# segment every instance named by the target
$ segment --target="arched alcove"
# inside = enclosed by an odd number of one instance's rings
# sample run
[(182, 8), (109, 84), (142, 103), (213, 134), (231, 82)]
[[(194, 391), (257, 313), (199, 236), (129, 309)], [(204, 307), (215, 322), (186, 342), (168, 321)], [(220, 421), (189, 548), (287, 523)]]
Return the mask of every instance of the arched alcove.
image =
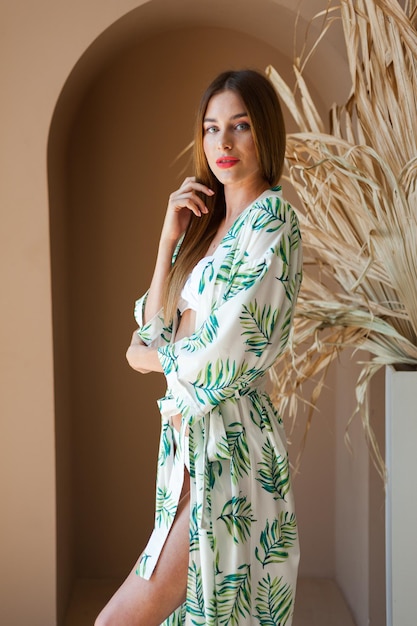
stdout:
[[(167, 196), (180, 183), (187, 158), (171, 165), (178, 153), (190, 142), (198, 95), (215, 74), (227, 67), (256, 67), (261, 70), (269, 63), (290, 68), (278, 50), (260, 40), (236, 31), (198, 25), (191, 28), (166, 30), (139, 37), (135, 45), (123, 46), (111, 57), (103, 53), (95, 75), (89, 63), (89, 80), (81, 92), (77, 84), (76, 97), (64, 90), (51, 130), (50, 153), (51, 242), (53, 271), (57, 444), (59, 585), (64, 598), (75, 579), (122, 579), (145, 543), (153, 520), (154, 480), (159, 422), (156, 399), (164, 393), (162, 377), (136, 375), (126, 365), (124, 353), (134, 326), (132, 312), (134, 299), (144, 292), (149, 281)], [(208, 42), (197, 58), (194, 53), (204, 42)]]
[[(228, 6), (215, 13), (211, 2), (177, 2), (175, 13), (170, 2), (153, 0), (123, 16), (89, 47), (64, 86), (51, 126), (48, 160), (50, 207), (54, 337), (57, 486), (58, 613), (62, 624), (71, 590), (94, 595), (94, 581), (100, 581), (104, 596), (127, 573), (143, 546), (151, 527), (154, 502), (154, 479), (159, 423), (156, 399), (163, 393), (164, 381), (156, 375), (141, 376), (129, 370), (123, 355), (134, 327), (133, 302), (148, 286), (168, 194), (187, 172), (187, 156), (174, 163), (175, 157), (191, 139), (194, 114), (200, 92), (216, 73), (228, 67), (263, 67), (272, 62), (291, 83), (292, 30), (295, 17), (287, 2), (234, 3), (234, 14)], [(311, 458), (321, 458), (296, 482), (300, 523), (304, 528), (305, 556), (301, 566), (306, 575), (332, 578), (335, 573), (334, 451), (335, 447), (333, 395), (329, 394), (324, 402), (321, 434), (310, 433)], [(342, 72), (336, 72), (334, 80), (316, 84), (325, 105), (343, 84)], [(311, 521), (311, 485), (327, 501), (327, 510), (317, 510)], [(317, 80), (317, 60), (311, 75)]]

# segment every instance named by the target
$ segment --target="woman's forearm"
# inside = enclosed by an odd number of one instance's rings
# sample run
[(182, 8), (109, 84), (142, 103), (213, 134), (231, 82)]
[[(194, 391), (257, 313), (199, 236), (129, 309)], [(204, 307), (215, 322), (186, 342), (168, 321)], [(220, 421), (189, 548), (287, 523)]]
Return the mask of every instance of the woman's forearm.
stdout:
[(162, 307), (164, 291), (166, 283), (171, 267), (172, 257), (176, 243), (162, 240), (159, 245), (158, 254), (152, 279), (146, 300), (144, 315), (144, 319), (145, 323), (154, 317)]
[(131, 343), (126, 352), (126, 357), (129, 364), (132, 368), (141, 373), (158, 372), (163, 372), (163, 370), (158, 357), (157, 349), (146, 346), (140, 339), (136, 331), (133, 332)]

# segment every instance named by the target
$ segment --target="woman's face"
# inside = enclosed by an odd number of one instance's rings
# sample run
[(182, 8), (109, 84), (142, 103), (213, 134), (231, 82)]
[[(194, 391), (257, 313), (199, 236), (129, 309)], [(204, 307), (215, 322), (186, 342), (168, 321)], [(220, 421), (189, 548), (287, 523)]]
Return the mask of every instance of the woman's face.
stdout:
[(210, 169), (219, 181), (226, 186), (258, 185), (264, 182), (260, 171), (250, 123), (243, 101), (235, 91), (226, 90), (213, 96), (209, 101), (203, 123), (203, 147)]

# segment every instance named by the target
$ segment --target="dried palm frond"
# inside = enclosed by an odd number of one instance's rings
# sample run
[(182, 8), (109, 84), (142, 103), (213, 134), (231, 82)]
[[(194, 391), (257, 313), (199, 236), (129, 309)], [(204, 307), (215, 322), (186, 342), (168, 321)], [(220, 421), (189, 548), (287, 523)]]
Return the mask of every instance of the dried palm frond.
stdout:
[(416, 2), (409, 0), (404, 11), (396, 0), (340, 0), (340, 5), (329, 10), (323, 29), (338, 15), (342, 23), (352, 87), (346, 103), (341, 106), (333, 105), (330, 111), (330, 127), (327, 132), (303, 76), (305, 65), (304, 57), (297, 58), (294, 67), (296, 87), (294, 93), (271, 66), (266, 71), (301, 131), (287, 136), (287, 161), (289, 177), (302, 203), (300, 218), (305, 252), (304, 279), (295, 314), (294, 330), (289, 352), (280, 359), (273, 373), (277, 401), (282, 411), (288, 404), (292, 416), (296, 413), (301, 386), (308, 378), (317, 380), (311, 403), (313, 407), (323, 386), (325, 374), (330, 363), (343, 348), (352, 347), (363, 351), (362, 369), (356, 388), (357, 401), (373, 456), (382, 474), (384, 465), (370, 427), (366, 398), (369, 380), (382, 365), (417, 367), (417, 63)]

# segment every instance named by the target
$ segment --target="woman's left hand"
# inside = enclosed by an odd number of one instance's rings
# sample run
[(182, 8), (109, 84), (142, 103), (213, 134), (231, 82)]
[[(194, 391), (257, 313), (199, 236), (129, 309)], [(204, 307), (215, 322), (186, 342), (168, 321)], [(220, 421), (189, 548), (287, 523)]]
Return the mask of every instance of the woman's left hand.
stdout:
[(149, 347), (144, 344), (140, 338), (136, 330), (135, 330), (132, 335), (131, 343), (126, 352), (126, 357), (129, 364), (133, 369), (141, 373), (148, 373), (154, 371), (159, 372), (163, 371), (158, 357), (157, 350)]

